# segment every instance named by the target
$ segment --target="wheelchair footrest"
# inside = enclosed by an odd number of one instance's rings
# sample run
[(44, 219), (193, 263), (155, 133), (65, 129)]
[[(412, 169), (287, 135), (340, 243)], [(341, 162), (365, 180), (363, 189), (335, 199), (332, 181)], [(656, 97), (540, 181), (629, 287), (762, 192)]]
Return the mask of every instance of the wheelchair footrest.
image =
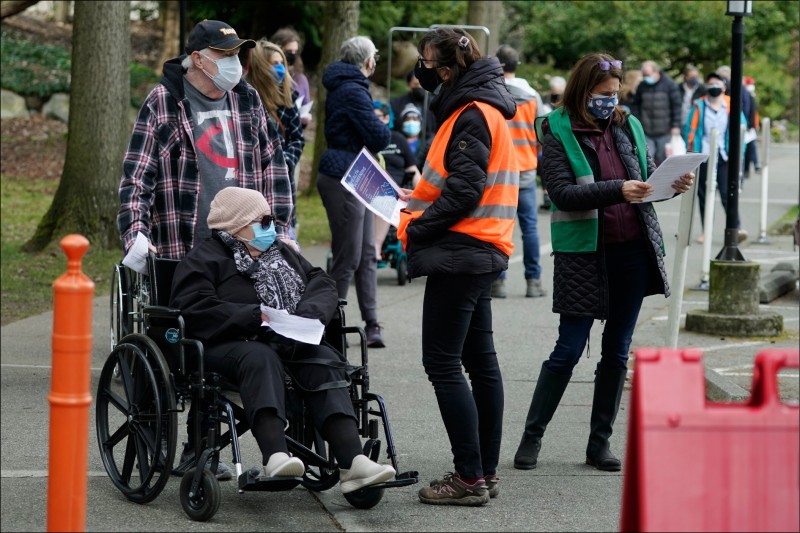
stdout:
[(369, 486), (368, 488), (388, 488), (408, 486), (418, 482), (418, 472), (414, 471), (408, 471), (397, 475), (394, 479), (381, 483)]
[(302, 478), (298, 477), (267, 477), (261, 475), (262, 471), (254, 467), (240, 475), (238, 481), (239, 491), (284, 491), (293, 489), (301, 483)]

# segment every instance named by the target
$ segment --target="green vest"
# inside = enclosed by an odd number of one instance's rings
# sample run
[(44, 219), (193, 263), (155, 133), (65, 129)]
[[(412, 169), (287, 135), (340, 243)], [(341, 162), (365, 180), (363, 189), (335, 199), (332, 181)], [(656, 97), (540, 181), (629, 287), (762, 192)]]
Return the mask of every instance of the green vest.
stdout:
[[(552, 248), (554, 252), (595, 252), (597, 248), (598, 230), (598, 210), (566, 211), (559, 210), (555, 203), (551, 201), (551, 234)], [(542, 140), (541, 123), (544, 118), (548, 119), (551, 132), (564, 148), (576, 178), (576, 183), (580, 185), (595, 183), (593, 172), (572, 130), (570, 118), (563, 108), (559, 108), (536, 120), (537, 137)], [(644, 180), (647, 180), (646, 140), (642, 127), (638, 119), (631, 115), (627, 118), (633, 134), (634, 143), (638, 152), (638, 158)]]

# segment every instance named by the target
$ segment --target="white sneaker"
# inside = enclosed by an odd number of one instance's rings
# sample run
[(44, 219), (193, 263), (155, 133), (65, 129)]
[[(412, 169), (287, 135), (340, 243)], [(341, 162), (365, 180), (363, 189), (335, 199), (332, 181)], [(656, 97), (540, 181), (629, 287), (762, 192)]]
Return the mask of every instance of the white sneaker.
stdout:
[(267, 463), (264, 467), (265, 477), (301, 477), (305, 472), (305, 467), (302, 461), (298, 458), (292, 457), (283, 452), (276, 452), (271, 455)]
[(379, 464), (371, 460), (366, 456), (362, 454), (354, 458), (350, 469), (340, 469), (340, 483), (341, 489), (344, 494), (358, 490), (367, 486), (387, 481), (395, 476), (396, 472), (392, 466)]

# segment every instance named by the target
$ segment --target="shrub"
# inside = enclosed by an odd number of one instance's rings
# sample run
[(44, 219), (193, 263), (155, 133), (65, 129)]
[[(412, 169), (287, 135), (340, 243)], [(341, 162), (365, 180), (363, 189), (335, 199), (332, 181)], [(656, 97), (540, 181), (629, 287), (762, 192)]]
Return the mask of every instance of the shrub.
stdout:
[[(0, 58), (0, 86), (22, 96), (39, 96), (45, 99), (55, 93), (68, 93), (70, 88), (71, 62), (71, 53), (61, 47), (42, 44), (18, 36), (10, 32), (3, 31), (1, 38), (2, 54)], [(149, 67), (135, 63), (130, 63), (131, 105), (136, 108), (140, 107), (148, 93), (159, 80), (159, 76)]]
[(71, 62), (70, 55), (64, 48), (45, 45), (31, 41), (18, 39), (8, 32), (2, 32), (0, 43), (3, 52), (0, 58), (0, 84), (3, 88), (24, 96), (36, 96), (45, 97), (58, 92), (69, 92)]

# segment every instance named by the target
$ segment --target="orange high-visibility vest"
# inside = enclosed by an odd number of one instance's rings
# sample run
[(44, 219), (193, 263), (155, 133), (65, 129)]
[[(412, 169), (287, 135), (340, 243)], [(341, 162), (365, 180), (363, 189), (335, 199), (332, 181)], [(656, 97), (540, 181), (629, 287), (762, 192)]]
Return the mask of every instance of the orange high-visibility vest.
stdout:
[(481, 102), (472, 102), (455, 111), (440, 127), (430, 147), (423, 170), (421, 180), (415, 188), (407, 208), (401, 212), (397, 235), (406, 249), (407, 243), (406, 228), (410, 222), (417, 218), (440, 196), (448, 175), (444, 163), (454, 126), (461, 113), (469, 106), (475, 105), (482, 111), (489, 127), (492, 139), (486, 183), (481, 200), (473, 210), (449, 229), (495, 245), (499, 249), (509, 257), (513, 251), (512, 234), (515, 222), (519, 188), (519, 171), (507, 124), (501, 112), (492, 106)]
[(511, 135), (516, 154), (518, 164), (520, 171), (532, 170), (538, 168), (538, 162), (536, 142), (537, 140), (534, 123), (537, 115), (537, 100), (534, 98), (529, 101), (521, 104), (517, 102), (517, 111), (514, 117), (508, 121), (509, 131)]

